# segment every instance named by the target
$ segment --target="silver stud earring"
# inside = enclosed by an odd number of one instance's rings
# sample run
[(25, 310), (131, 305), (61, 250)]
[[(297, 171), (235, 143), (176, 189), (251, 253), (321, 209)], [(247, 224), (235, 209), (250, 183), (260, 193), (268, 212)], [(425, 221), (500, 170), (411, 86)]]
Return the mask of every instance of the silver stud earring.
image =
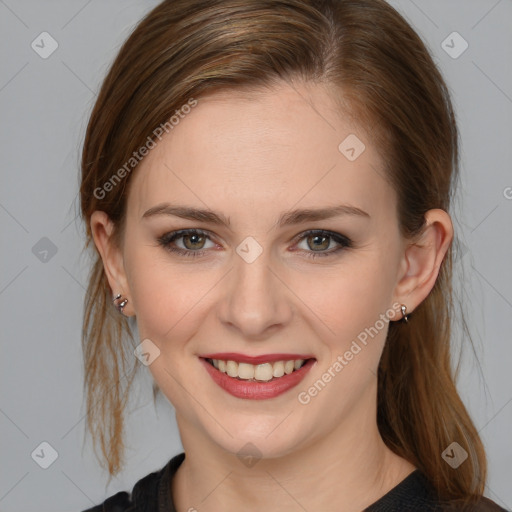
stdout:
[(408, 323), (409, 314), (408, 316), (406, 313), (407, 308), (403, 303), (401, 306), (402, 317), (401, 321), (404, 323)]
[(113, 297), (112, 301), (117, 310), (122, 314), (124, 314), (123, 309), (126, 305), (128, 303), (128, 299), (127, 298), (123, 298), (121, 294), (117, 294)]

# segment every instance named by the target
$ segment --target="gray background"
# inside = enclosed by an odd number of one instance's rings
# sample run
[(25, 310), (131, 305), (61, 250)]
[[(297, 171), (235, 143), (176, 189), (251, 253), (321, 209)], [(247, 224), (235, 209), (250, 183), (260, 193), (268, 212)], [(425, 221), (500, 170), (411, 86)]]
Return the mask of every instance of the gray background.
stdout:
[[(153, 408), (149, 373), (142, 371), (129, 410), (127, 468), (106, 487), (107, 475), (99, 469), (88, 441), (83, 444), (84, 416), (80, 338), (82, 307), (88, 264), (87, 258), (81, 254), (83, 230), (77, 217), (78, 160), (87, 120), (106, 68), (138, 19), (158, 2), (127, 0), (33, 1), (0, 0), (1, 75), (0, 80), (1, 156), (0, 222), (2, 231), (0, 289), (0, 321), (2, 335), (0, 425), (1, 430), (0, 511), (78, 511), (97, 503), (120, 490), (130, 490), (137, 479), (163, 466), (181, 447), (172, 408), (162, 397)], [(462, 139), (462, 187), (453, 215), (458, 240), (462, 243), (457, 268), (465, 273), (458, 281), (465, 297), (477, 353), (465, 349), (459, 389), (487, 446), (490, 468), (487, 495), (509, 510), (512, 506), (512, 388), (510, 379), (512, 315), (511, 229), (512, 205), (512, 74), (512, 4), (511, 0), (392, 1), (428, 44), (453, 93)], [(44, 60), (30, 45), (45, 30), (59, 43), (56, 51)], [(42, 469), (30, 455), (45, 440), (59, 455), (48, 469)], [(442, 45), (451, 32), (457, 31), (470, 46), (458, 58), (452, 58), (464, 42), (457, 38)]]

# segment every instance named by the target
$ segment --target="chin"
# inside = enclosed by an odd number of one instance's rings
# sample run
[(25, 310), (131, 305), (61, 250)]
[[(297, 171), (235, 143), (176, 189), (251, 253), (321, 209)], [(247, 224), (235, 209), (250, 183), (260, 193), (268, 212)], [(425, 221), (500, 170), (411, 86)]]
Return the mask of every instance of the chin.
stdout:
[(263, 416), (254, 414), (253, 418), (243, 413), (220, 417), (219, 422), (226, 427), (227, 432), (215, 423), (216, 428), (211, 429), (211, 422), (202, 426), (205, 435), (211, 439), (218, 447), (228, 453), (235, 455), (243, 461), (245, 457), (260, 459), (273, 459), (286, 456), (307, 443), (307, 425), (296, 418), (292, 419), (293, 413), (286, 419), (288, 413), (272, 416), (267, 413)]

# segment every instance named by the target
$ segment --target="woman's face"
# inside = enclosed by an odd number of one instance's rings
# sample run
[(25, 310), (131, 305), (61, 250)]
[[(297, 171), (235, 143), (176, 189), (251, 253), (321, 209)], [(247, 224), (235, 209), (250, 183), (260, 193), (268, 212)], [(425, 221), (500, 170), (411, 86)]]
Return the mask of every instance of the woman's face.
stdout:
[[(148, 367), (159, 387), (175, 407), (182, 434), (236, 454), (250, 441), (265, 457), (276, 457), (308, 445), (340, 428), (356, 430), (375, 413), (376, 374), (390, 320), (401, 319), (396, 288), (402, 270), (404, 246), (399, 235), (395, 192), (383, 178), (383, 163), (371, 139), (339, 112), (326, 90), (319, 85), (283, 85), (256, 93), (224, 92), (198, 99), (198, 103), (144, 158), (132, 177), (121, 253), (126, 281), (124, 293), (137, 320), (140, 340), (150, 340), (151, 359), (160, 351)], [(253, 356), (261, 366), (224, 363), (232, 375), (254, 376), (251, 382), (230, 376), (213, 367), (205, 358), (220, 354), (219, 359), (247, 363)], [(171, 207), (216, 213), (215, 217), (172, 215)], [(288, 365), (276, 361), (310, 359), (297, 378)], [(180, 230), (193, 230), (175, 237), (171, 235)]]

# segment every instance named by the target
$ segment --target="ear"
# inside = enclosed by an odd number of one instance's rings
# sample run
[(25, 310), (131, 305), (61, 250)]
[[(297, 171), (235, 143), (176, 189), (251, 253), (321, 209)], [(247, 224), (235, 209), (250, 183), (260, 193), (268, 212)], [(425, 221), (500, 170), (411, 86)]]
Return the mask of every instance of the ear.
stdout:
[(124, 299), (129, 298), (128, 302), (122, 311), (125, 316), (131, 316), (134, 314), (132, 304), (129, 297), (131, 297), (124, 267), (122, 249), (116, 242), (114, 235), (114, 224), (105, 212), (101, 211), (95, 211), (91, 216), (90, 224), (92, 236), (96, 247), (102, 259), (105, 272), (107, 278), (113, 295), (120, 293)]
[(400, 304), (406, 305), (407, 309), (406, 314), (411, 313), (428, 295), (434, 286), (439, 273), (439, 269), (453, 238), (453, 227), (451, 219), (448, 213), (441, 209), (431, 209), (425, 215), (426, 223), (423, 231), (419, 238), (407, 246), (400, 267), (399, 279), (395, 288), (394, 297)]

